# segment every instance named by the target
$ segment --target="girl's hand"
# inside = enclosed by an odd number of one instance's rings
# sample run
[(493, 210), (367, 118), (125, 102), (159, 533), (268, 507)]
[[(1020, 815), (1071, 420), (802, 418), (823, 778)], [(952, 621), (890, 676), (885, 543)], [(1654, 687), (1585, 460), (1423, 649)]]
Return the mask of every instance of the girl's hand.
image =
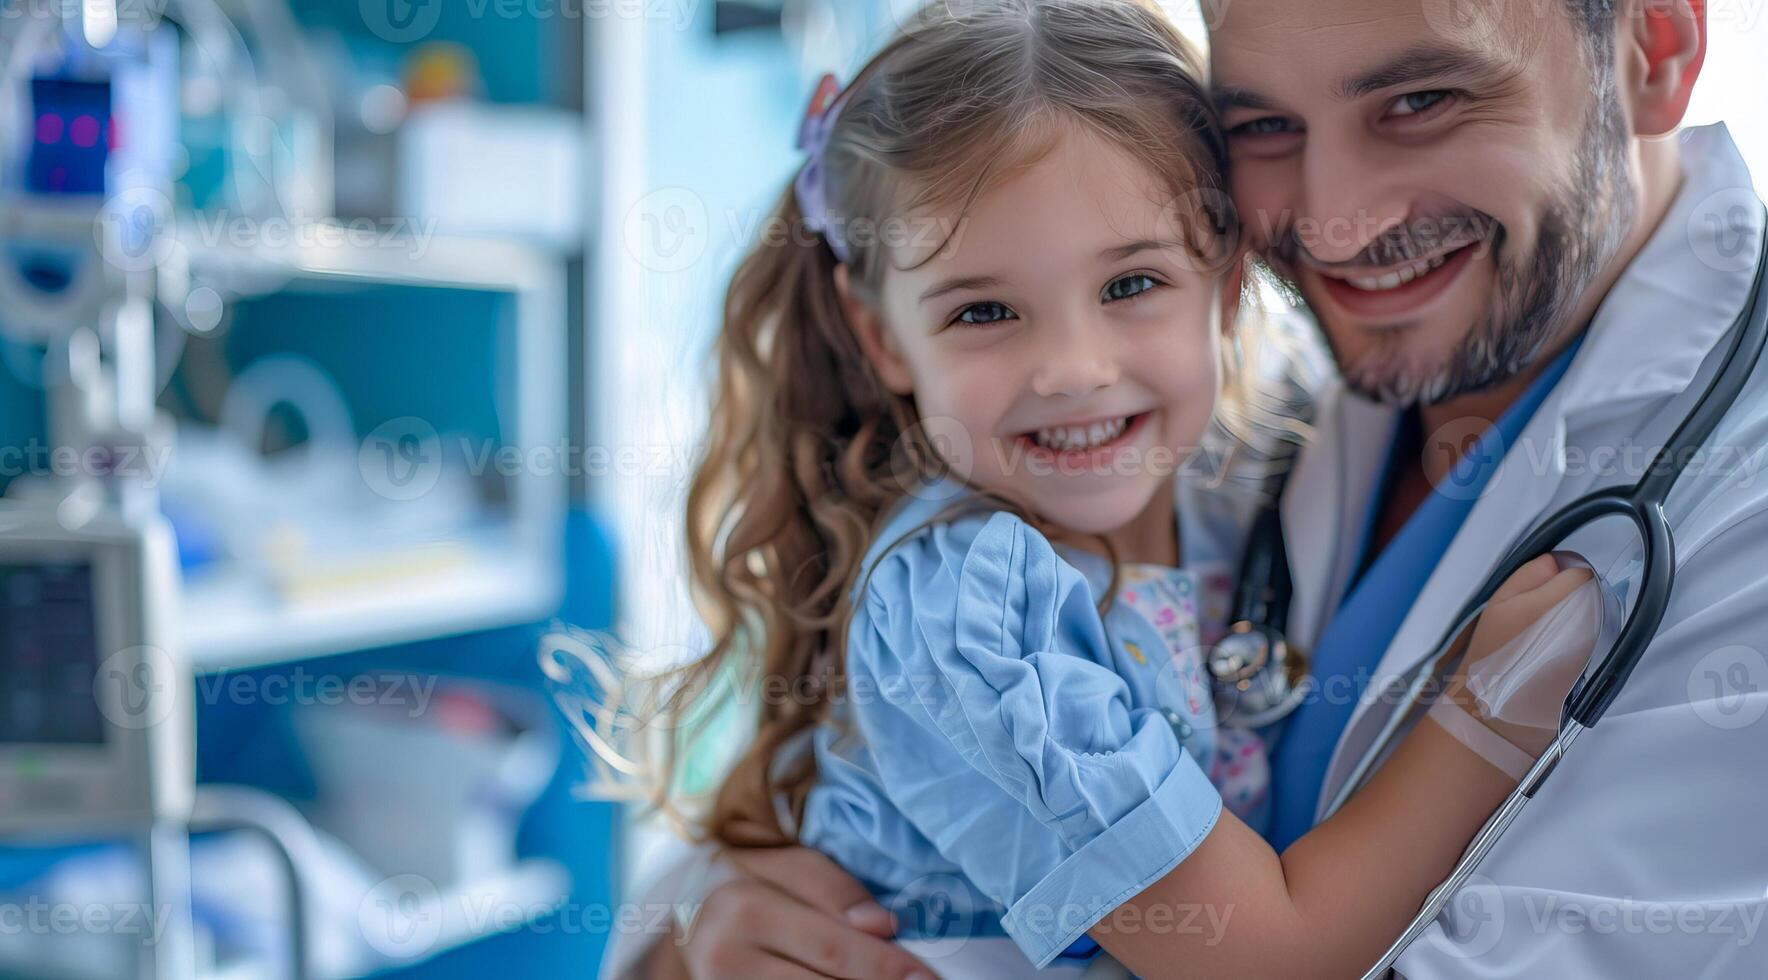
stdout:
[[(1599, 611), (1592, 574), (1582, 567), (1561, 568), (1553, 555), (1544, 555), (1522, 566), (1501, 586), (1476, 622), (1461, 669), (1445, 695), (1517, 748), (1534, 756), (1544, 750), (1557, 732), (1560, 707), (1587, 662), (1596, 638)], [(1580, 589), (1592, 590), (1586, 595), (1578, 595)]]

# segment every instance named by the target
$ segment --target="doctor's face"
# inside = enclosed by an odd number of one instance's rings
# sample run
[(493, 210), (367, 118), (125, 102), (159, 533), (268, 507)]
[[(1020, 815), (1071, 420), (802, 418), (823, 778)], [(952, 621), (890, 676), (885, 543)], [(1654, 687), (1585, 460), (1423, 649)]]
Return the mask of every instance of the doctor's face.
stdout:
[(1211, 33), (1213, 82), (1229, 133), (1235, 200), (1249, 240), (1299, 290), (1318, 319), (1348, 384), (1369, 397), (1399, 405), (1440, 402), (1501, 383), (1523, 371), (1561, 330), (1591, 280), (1614, 255), (1634, 218), (1628, 123), (1609, 72), (1613, 60), (1572, 17), (1567, 0), (1231, 0)]

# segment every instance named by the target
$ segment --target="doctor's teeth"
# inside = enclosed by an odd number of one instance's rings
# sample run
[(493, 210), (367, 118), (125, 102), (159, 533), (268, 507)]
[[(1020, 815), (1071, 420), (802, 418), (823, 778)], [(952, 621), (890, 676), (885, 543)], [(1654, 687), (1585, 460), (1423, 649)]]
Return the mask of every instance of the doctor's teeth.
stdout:
[(1106, 444), (1116, 439), (1127, 429), (1129, 419), (1120, 418), (1111, 421), (1094, 423), (1086, 426), (1070, 426), (1041, 429), (1035, 435), (1035, 441), (1043, 447), (1059, 451), (1082, 450)]
[(1417, 262), (1401, 269), (1378, 276), (1360, 277), (1346, 277), (1344, 281), (1361, 290), (1372, 291), (1393, 289), (1410, 282), (1422, 275), (1443, 265), (1447, 261), (1448, 255), (1440, 255), (1435, 257)]

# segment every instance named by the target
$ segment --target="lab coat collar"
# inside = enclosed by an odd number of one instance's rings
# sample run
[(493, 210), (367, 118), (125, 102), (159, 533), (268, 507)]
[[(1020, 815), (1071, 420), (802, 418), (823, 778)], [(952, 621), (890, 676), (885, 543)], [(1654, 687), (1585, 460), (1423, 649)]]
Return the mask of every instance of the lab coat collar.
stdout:
[(1590, 324), (1586, 342), (1562, 384), (1566, 394), (1560, 412), (1571, 419), (1596, 408), (1676, 393), (1686, 387), (1747, 300), (1763, 236), (1763, 210), (1748, 169), (1724, 123), (1682, 131), (1677, 138), (1682, 142), (1683, 185), (1655, 232), (1609, 292)]
[[(1656, 411), (1660, 402), (1687, 388), (1748, 299), (1764, 237), (1763, 212), (1747, 168), (1722, 123), (1681, 133), (1684, 184), (1659, 226), (1605, 298), (1564, 378), (1538, 409), (1515, 446), (1511, 447), (1381, 659), (1370, 685), (1373, 692), (1427, 658), (1454, 616), (1509, 547), (1553, 505), (1566, 472), (1565, 449), (1578, 441), (1581, 423), (1593, 423), (1625, 413)], [(1357, 706), (1334, 753), (1322, 791), (1322, 808), (1382, 727), (1385, 716), (1366, 699)], [(1307, 509), (1316, 519), (1323, 512), (1317, 504)], [(1382, 426), (1376, 435), (1385, 440), (1390, 429)]]

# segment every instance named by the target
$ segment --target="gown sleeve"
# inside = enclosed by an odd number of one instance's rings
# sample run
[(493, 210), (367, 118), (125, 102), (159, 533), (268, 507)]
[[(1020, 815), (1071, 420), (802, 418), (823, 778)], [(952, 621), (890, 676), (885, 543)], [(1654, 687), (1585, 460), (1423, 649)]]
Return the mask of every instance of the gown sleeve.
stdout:
[(1043, 536), (1012, 514), (930, 527), (880, 558), (859, 597), (847, 653), (849, 713), (870, 748), (885, 797), (953, 864), (1004, 908), (1004, 928), (1033, 962), (1044, 966), (1117, 906), (1169, 872), (1203, 840), (1221, 813), (1222, 798), (1157, 710), (1132, 706), (1130, 690), (1114, 670), (1105, 628), (1084, 575), (1061, 559)]

